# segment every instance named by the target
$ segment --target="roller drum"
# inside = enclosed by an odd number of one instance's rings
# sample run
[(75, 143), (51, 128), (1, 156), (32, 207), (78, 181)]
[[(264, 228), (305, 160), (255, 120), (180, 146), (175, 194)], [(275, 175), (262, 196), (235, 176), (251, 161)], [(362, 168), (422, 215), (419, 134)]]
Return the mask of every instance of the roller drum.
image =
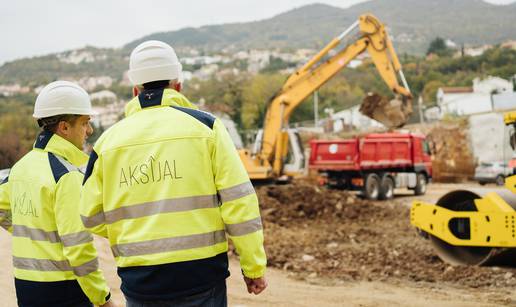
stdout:
[[(439, 257), (445, 261), (454, 265), (505, 265), (516, 266), (516, 248), (479, 247), (475, 246), (457, 246), (449, 244), (442, 240), (434, 236), (430, 235), (430, 240)], [(437, 201), (436, 205), (454, 211), (477, 211), (474, 200), (480, 198), (493, 190), (485, 189), (478, 189), (473, 191), (459, 190), (448, 193), (442, 197)], [(516, 195), (507, 190), (495, 191), (501, 197), (516, 211)], [(459, 234), (463, 231), (469, 231), (469, 228), (457, 223), (450, 226), (453, 233)]]

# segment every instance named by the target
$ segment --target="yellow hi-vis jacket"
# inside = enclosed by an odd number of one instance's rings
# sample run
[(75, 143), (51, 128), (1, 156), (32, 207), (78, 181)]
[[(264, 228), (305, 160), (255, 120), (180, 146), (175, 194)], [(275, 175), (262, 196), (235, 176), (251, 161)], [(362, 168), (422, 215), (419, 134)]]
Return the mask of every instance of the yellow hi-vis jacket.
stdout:
[(91, 234), (85, 230), (79, 215), (79, 203), (81, 186), (83, 176), (78, 167), (86, 164), (88, 156), (66, 140), (55, 134), (45, 131), (38, 135), (33, 149), (13, 166), (9, 175), (0, 186), (0, 225), (12, 233), (12, 248), (16, 291), (19, 303), (34, 306), (69, 306), (77, 305), (83, 301), (90, 301), (95, 304), (104, 304), (109, 297), (109, 289), (98, 266), (97, 254)]
[(118, 266), (118, 272), (122, 280), (122, 291), (129, 297), (150, 300), (170, 298), (201, 292), (225, 280), (228, 276), (227, 255), (228, 245), (226, 234), (231, 238), (240, 256), (241, 267), (244, 275), (253, 279), (264, 276), (266, 260), (263, 244), (263, 232), (257, 196), (227, 131), (220, 120), (205, 112), (195, 110), (184, 96), (171, 89), (146, 90), (129, 102), (126, 108), (127, 117), (107, 130), (98, 140), (88, 162), (80, 207), (84, 225), (93, 232), (108, 238)]

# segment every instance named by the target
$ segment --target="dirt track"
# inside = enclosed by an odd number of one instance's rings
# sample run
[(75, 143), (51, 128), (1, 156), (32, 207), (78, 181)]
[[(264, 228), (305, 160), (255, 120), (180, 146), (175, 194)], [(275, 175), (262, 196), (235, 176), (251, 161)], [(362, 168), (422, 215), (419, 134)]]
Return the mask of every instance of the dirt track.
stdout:
[[(347, 192), (330, 191), (305, 183), (293, 185), (257, 188), (261, 202), (266, 238), (266, 247), (271, 267), (268, 271), (270, 288), (261, 296), (251, 296), (245, 291), (236, 259), (231, 261), (232, 277), (228, 280), (230, 306), (384, 306), (389, 305), (412, 306), (483, 306), (516, 305), (516, 295), (513, 290), (516, 285), (516, 270), (496, 267), (452, 267), (441, 262), (434, 254), (427, 242), (416, 235), (408, 221), (408, 204), (415, 198), (407, 194), (387, 203), (367, 202)], [(13, 287), (9, 236), (3, 231), (0, 235), (0, 251), (4, 272), (0, 278), (0, 306), (15, 306), (15, 296)], [(98, 240), (101, 263), (112, 287), (114, 298), (123, 303), (122, 295), (118, 289), (119, 282), (113, 260), (104, 241)], [(438, 184), (431, 187), (424, 200), (433, 202), (446, 191), (459, 188), (468, 188), (468, 185), (448, 185)]]

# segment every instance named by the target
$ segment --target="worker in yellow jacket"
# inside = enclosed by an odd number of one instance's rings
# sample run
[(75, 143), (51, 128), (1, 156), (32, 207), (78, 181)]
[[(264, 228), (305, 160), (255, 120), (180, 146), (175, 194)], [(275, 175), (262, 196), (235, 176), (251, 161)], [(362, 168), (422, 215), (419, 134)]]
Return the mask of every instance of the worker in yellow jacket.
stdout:
[(118, 266), (118, 273), (122, 281), (121, 289), (126, 297), (128, 306), (227, 306), (225, 279), (229, 276), (227, 255), (228, 247), (227, 236), (232, 240), (240, 257), (241, 268), (249, 291), (258, 295), (267, 286), (264, 276), (266, 260), (263, 244), (263, 232), (257, 196), (226, 129), (220, 120), (208, 113), (197, 110), (180, 91), (181, 66), (172, 47), (160, 41), (147, 41), (136, 47), (130, 57), (129, 79), (137, 86), (137, 96), (127, 104), (125, 118), (106, 131), (96, 143), (87, 166), (80, 208), (84, 225), (93, 232), (108, 238)]
[(40, 92), (35, 103), (34, 116), (43, 130), (37, 137), (33, 150), (20, 159), (12, 168), (9, 175), (0, 186), (0, 225), (12, 233), (12, 249), (16, 292), (19, 306), (62, 306), (77, 307), (97, 305), (111, 306), (110, 291), (98, 266), (97, 254), (91, 234), (85, 230), (80, 218), (78, 206), (83, 175), (80, 168), (87, 163), (88, 157), (81, 149), (85, 140), (93, 132), (89, 122), (92, 111), (89, 96), (82, 88), (70, 82), (57, 81), (49, 84)]

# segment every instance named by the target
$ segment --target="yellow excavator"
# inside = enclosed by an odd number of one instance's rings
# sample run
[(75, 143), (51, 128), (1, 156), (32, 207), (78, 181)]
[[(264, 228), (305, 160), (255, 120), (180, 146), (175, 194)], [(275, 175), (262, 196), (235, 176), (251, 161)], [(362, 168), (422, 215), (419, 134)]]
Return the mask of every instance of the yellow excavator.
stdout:
[[(289, 118), (293, 111), (307, 97), (345, 67), (360, 54), (367, 51), (372, 59), (380, 75), (388, 86), (396, 94), (396, 99), (388, 100), (378, 95), (369, 95), (361, 105), (360, 112), (382, 123), (389, 128), (400, 127), (404, 125), (412, 110), (411, 100), (412, 96), (402, 71), (401, 66), (385, 27), (377, 18), (370, 14), (360, 15), (356, 22), (334, 39), (304, 65), (290, 76), (280, 90), (273, 97), (269, 103), (263, 128), (258, 134), (252, 151), (243, 149), (238, 152), (252, 180), (280, 180), (295, 176), (301, 173), (304, 166), (304, 158), (300, 140), (295, 130), (289, 129)], [(359, 33), (344, 45), (344, 38), (352, 33), (357, 28)], [(335, 54), (326, 59), (332, 50), (342, 45), (342, 49)], [(402, 85), (398, 82), (398, 75), (401, 81)]]
[[(437, 254), (443, 260), (454, 265), (515, 264), (516, 246), (516, 173), (505, 179), (505, 190), (493, 192), (459, 190), (450, 192), (439, 199), (435, 205), (417, 201), (412, 204), (410, 215), (410, 222), (425, 238), (429, 239)], [(511, 148), (516, 151), (516, 111), (504, 113), (504, 121), (509, 130)]]

